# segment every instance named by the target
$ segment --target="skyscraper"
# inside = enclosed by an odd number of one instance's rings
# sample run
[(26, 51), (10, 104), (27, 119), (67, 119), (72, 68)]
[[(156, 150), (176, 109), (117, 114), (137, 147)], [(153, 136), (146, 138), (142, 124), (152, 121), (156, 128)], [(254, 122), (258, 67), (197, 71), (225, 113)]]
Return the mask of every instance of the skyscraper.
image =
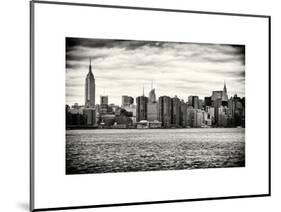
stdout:
[(213, 91), (212, 94), (211, 100), (214, 101), (218, 99), (220, 99), (224, 102), (227, 102), (228, 101), (228, 97), (226, 85), (224, 82), (224, 87), (222, 91)]
[(124, 95), (122, 97), (122, 107), (129, 106), (134, 103), (134, 98), (130, 96)]
[(100, 104), (103, 105), (108, 105), (108, 96), (105, 96), (101, 95), (100, 98)]
[(153, 88), (153, 83), (152, 81), (151, 88), (151, 89), (149, 93), (149, 102), (152, 103), (156, 102), (156, 99), (155, 88)]
[(223, 99), (220, 98), (216, 99), (213, 101), (214, 111), (215, 120), (213, 121), (215, 121), (215, 125), (218, 126), (219, 122), (219, 109), (222, 105), (222, 100)]
[(176, 96), (171, 99), (171, 122), (173, 126), (180, 126), (181, 123), (179, 122), (181, 121), (180, 118), (181, 111), (180, 106), (181, 106), (180, 101), (180, 99)]
[(194, 109), (199, 109), (199, 97), (197, 96), (189, 96), (188, 99), (188, 104), (189, 106), (193, 106)]
[(108, 111), (108, 107), (109, 109), (108, 104), (108, 96), (105, 96), (101, 95), (100, 98), (100, 113), (102, 114), (106, 114)]
[(228, 101), (228, 96), (227, 91), (226, 84), (224, 81), (224, 85), (222, 97), (222, 101), (226, 101), (224, 102)]
[(89, 71), (86, 77), (85, 82), (85, 108), (94, 108), (95, 106), (95, 80), (94, 76), (92, 72), (91, 60), (90, 58)]
[(206, 97), (205, 96), (204, 101), (206, 108), (207, 106), (211, 106), (212, 105), (212, 101), (211, 97)]
[(96, 112), (94, 108), (84, 108), (83, 110), (83, 114), (85, 118), (85, 124), (88, 125), (94, 126), (96, 123)]
[(234, 97), (231, 97), (228, 102), (230, 111), (232, 115), (233, 119), (233, 125), (236, 126), (245, 126), (245, 98), (242, 99), (235, 94)]
[(215, 125), (218, 126), (220, 125), (219, 118), (219, 108), (222, 106), (228, 106), (228, 96), (225, 82), (224, 85), (224, 87), (222, 91), (213, 91), (212, 94), (211, 98), (212, 102), (212, 105), (215, 109)]
[(153, 88), (149, 93), (149, 102), (153, 103), (156, 102), (156, 98), (155, 89)]
[(194, 112), (193, 117), (193, 127), (201, 127), (203, 124), (203, 120), (204, 116), (203, 115), (203, 111), (199, 109), (193, 109), (193, 114)]
[(180, 112), (180, 124), (182, 127), (186, 127), (187, 125), (187, 104), (182, 100), (181, 99)]
[(136, 108), (136, 121), (138, 122), (142, 120), (147, 120), (147, 108), (148, 98), (143, 95), (144, 96), (140, 96), (136, 98), (137, 107)]
[(147, 120), (149, 121), (153, 121), (158, 120), (158, 103), (156, 102), (148, 102), (147, 107)]
[(147, 107), (147, 120), (149, 121), (153, 121), (158, 120), (158, 104), (156, 100), (155, 88), (153, 88), (153, 82), (152, 80), (151, 89), (149, 93), (149, 95)]
[(162, 126), (165, 127), (170, 127), (171, 125), (172, 116), (171, 112), (172, 112), (171, 106), (172, 108), (171, 98), (167, 96), (163, 96), (159, 97), (158, 105), (159, 121), (162, 122)]

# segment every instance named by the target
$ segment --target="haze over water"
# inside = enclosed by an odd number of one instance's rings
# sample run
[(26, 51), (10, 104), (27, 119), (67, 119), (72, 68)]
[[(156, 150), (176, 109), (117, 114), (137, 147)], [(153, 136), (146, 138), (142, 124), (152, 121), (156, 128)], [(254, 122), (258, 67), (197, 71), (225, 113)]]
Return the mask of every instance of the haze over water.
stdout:
[(69, 130), (66, 131), (66, 174), (102, 173), (119, 172), (146, 171), (161, 170), (179, 170), (184, 169), (207, 168), (240, 167), (245, 167), (245, 128), (193, 128), (191, 129), (132, 129), (128, 130), (120, 129)]

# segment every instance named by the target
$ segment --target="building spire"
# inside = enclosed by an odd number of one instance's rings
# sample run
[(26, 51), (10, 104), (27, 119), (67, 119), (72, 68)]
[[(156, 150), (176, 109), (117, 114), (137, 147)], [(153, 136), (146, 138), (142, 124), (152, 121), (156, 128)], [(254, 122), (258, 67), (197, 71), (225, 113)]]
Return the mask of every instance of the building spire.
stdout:
[(225, 81), (224, 80), (224, 86), (223, 90), (226, 94), (227, 90)]
[(151, 82), (151, 91), (153, 88), (153, 79)]
[(143, 97), (144, 95), (144, 84), (143, 86)]
[(92, 70), (91, 61), (91, 57), (89, 57), (89, 73), (92, 74)]

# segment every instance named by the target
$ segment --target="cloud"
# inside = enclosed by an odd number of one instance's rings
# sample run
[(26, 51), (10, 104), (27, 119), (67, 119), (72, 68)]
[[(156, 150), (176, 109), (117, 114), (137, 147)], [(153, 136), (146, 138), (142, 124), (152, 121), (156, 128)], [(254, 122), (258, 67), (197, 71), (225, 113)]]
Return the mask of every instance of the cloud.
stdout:
[(98, 104), (100, 95), (109, 95), (109, 102), (120, 104), (122, 95), (129, 95), (136, 97), (142, 94), (143, 85), (147, 96), (153, 79), (157, 96), (163, 95), (178, 96), (186, 101), (189, 95), (199, 95), (201, 99), (205, 96), (210, 96), (213, 90), (221, 90), (225, 80), (230, 95), (236, 94), (245, 96), (245, 46), (241, 45), (232, 45), (210, 44), (186, 43), (148, 41), (111, 40), (101, 39), (66, 38), (66, 102), (69, 104), (76, 102), (83, 105), (84, 97), (84, 87), (85, 77), (89, 69), (89, 58), (91, 58), (92, 68), (96, 82), (96, 101)]

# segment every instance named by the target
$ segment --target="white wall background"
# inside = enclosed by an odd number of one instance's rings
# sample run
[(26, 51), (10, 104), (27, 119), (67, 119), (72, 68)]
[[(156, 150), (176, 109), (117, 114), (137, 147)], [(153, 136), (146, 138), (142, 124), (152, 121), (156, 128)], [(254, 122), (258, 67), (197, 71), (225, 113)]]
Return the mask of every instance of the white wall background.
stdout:
[[(0, 2), (0, 31), (0, 56), (1, 60), (0, 77), (0, 109), (1, 113), (0, 124), (0, 159), (1, 163), (0, 192), (0, 211), (28, 211), (29, 187), (29, 70), (29, 2), (26, 0), (10, 0)], [(104, 4), (114, 4), (147, 7), (154, 7), (212, 11), (241, 13), (264, 14), (272, 16), (272, 197), (244, 199), (226, 200), (165, 204), (121, 207), (81, 210), (80, 211), (163, 211), (231, 211), (281, 211), (281, 200), (281, 147), (279, 129), (279, 125), (281, 102), (278, 91), (281, 90), (281, 20), (281, 6), (278, 6), (278, 1), (270, 0), (264, 1), (236, 0), (227, 1), (219, 0), (207, 1), (199, 0), (193, 1), (179, 0), (175, 1), (169, 0), (137, 0), (133, 1), (127, 0), (87, 0), (90, 2)]]

